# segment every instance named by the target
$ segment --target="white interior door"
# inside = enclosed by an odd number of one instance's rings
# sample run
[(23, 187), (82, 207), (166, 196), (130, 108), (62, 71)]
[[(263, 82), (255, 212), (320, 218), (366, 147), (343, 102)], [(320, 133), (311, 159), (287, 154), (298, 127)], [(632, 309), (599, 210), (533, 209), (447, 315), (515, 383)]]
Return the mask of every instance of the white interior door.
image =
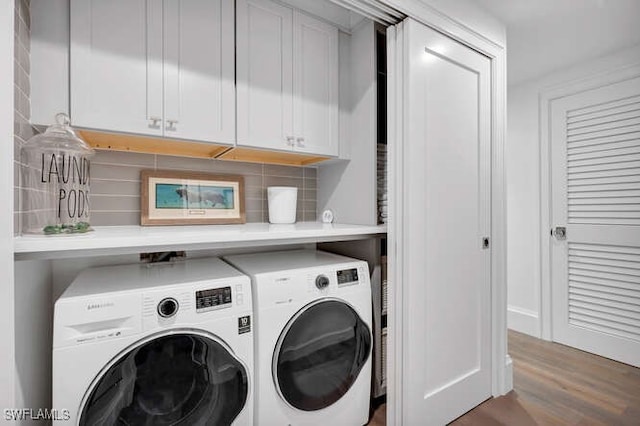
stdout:
[(490, 59), (415, 21), (408, 19), (404, 21), (404, 134), (401, 175), (404, 182), (402, 227), (403, 255), (399, 262), (403, 278), (402, 310), (403, 334), (402, 375), (397, 380), (401, 387), (403, 425), (444, 424), (463, 414), (491, 396), (491, 357), (490, 248), (483, 248), (483, 238), (490, 235), (490, 140), (491, 136)]
[(551, 128), (551, 189), (552, 223), (554, 227), (566, 227), (566, 238), (556, 233), (551, 243), (552, 304), (552, 337), (555, 341), (640, 367), (640, 76), (555, 100), (551, 103), (550, 112)]

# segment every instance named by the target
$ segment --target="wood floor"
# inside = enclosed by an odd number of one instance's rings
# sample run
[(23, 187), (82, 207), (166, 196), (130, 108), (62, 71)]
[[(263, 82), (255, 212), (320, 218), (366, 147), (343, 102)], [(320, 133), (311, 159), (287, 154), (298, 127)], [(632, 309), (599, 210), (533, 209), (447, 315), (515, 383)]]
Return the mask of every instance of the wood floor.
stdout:
[[(520, 333), (509, 331), (509, 352), (513, 360), (514, 370), (514, 390), (507, 395), (487, 401), (453, 422), (454, 426), (512, 425), (517, 426), (540, 425), (640, 425), (640, 369), (561, 345), (536, 339)], [(375, 409), (369, 425), (374, 426), (385, 425), (386, 406), (382, 404)]]

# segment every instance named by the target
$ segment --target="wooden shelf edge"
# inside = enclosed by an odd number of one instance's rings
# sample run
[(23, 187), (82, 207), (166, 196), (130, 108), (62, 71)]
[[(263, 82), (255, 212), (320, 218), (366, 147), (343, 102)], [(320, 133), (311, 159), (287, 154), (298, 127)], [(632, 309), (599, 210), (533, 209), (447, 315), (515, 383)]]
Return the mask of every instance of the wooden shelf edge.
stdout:
[(157, 137), (136, 135), (90, 130), (78, 130), (78, 135), (94, 149), (101, 150), (166, 155), (196, 158), (204, 158), (267, 164), (273, 164), (293, 166), (307, 166), (331, 159), (330, 157), (298, 153), (263, 150), (254, 148), (236, 147), (225, 145), (184, 140), (176, 140)]

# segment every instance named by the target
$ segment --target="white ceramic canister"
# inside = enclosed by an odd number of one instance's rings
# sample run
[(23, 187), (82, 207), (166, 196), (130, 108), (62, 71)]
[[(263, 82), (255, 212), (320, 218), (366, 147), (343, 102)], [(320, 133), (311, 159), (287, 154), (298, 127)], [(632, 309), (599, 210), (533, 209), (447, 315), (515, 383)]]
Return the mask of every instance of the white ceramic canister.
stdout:
[(298, 187), (273, 186), (267, 188), (268, 196), (268, 202), (269, 222), (273, 224), (292, 224), (296, 222), (297, 197)]

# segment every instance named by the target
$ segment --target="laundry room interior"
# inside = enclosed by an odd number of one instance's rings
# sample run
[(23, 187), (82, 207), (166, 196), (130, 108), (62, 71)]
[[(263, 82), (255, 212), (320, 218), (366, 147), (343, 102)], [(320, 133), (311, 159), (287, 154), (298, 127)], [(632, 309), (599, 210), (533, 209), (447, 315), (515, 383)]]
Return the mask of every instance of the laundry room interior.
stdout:
[[(435, 424), (452, 420), (487, 399), (509, 391), (510, 373), (505, 340), (506, 321), (499, 307), (506, 293), (501, 273), (490, 276), (490, 265), (503, 269), (502, 226), (490, 229), (491, 218), (502, 223), (500, 166), (489, 159), (504, 143), (491, 130), (502, 126), (500, 93), (504, 94), (504, 28), (471, 2), (460, 9), (443, 4), (427, 8), (422, 3), (328, 0), (138, 0), (17, 0), (12, 4), (14, 74), (12, 172), (12, 317), (6, 330), (13, 345), (7, 407), (27, 407), (27, 411), (5, 410), (4, 416), (21, 424), (219, 424), (410, 424), (430, 411)], [(404, 133), (418, 139), (447, 133), (461, 146), (440, 151), (404, 142)], [(437, 110), (422, 129), (404, 122), (402, 108)], [(459, 225), (451, 244), (436, 253), (423, 236), (433, 233), (434, 242), (455, 224)], [(438, 106), (448, 97), (449, 110), (471, 125), (457, 127)], [(402, 285), (402, 278), (452, 283), (447, 287)], [(451, 317), (447, 306), (456, 303), (464, 313), (450, 327), (437, 319)], [(405, 74), (404, 69), (431, 63), (432, 77)], [(469, 396), (441, 410), (435, 408), (465, 388)], [(421, 381), (408, 383), (401, 378), (416, 368), (427, 372)], [(449, 268), (453, 253), (466, 259), (467, 268)], [(457, 190), (443, 198), (444, 182), (451, 179)], [(427, 103), (411, 97), (419, 92), (433, 94)], [(432, 395), (423, 405), (412, 398), (422, 392)], [(428, 262), (416, 261), (425, 252), (435, 253)], [(475, 20), (474, 31), (456, 20)], [(423, 217), (425, 206), (435, 203), (437, 208)], [(420, 17), (438, 31), (406, 16)], [(394, 214), (409, 220), (391, 222)], [(424, 339), (404, 338), (418, 332)]]
[[(625, 170), (637, 170), (637, 108), (640, 91), (640, 49), (632, 47), (575, 70), (536, 81), (531, 74), (509, 88), (515, 126), (507, 131), (507, 41), (526, 7), (504, 9), (498, 0), (14, 0), (0, 8), (0, 29), (11, 41), (0, 45), (0, 74), (14, 77), (0, 84), (0, 128), (9, 138), (2, 157), (8, 177), (0, 182), (8, 200), (0, 225), (4, 232), (0, 270), (6, 270), (0, 296), (7, 304), (0, 333), (7, 349), (0, 359), (0, 404), (10, 424), (147, 425), (361, 425), (470, 424), (490, 417), (513, 422), (537, 417), (520, 398), (519, 353), (512, 360), (507, 344), (524, 336), (556, 342), (638, 366), (637, 335), (637, 262), (637, 182), (609, 164), (589, 163), (594, 145), (607, 143), (633, 157)], [(594, 298), (610, 290), (565, 283), (569, 300), (559, 308), (555, 287), (557, 268), (550, 255), (564, 255), (569, 269), (593, 248), (574, 245), (575, 226), (595, 222), (628, 226), (598, 255), (611, 261), (587, 279), (589, 286), (622, 282), (611, 300)], [(626, 198), (619, 219), (600, 216), (607, 204), (590, 209), (589, 199), (568, 202), (567, 219), (557, 220), (550, 169), (558, 166), (565, 173), (591, 173)], [(608, 342), (583, 346), (572, 336), (576, 322), (619, 338), (608, 352)], [(568, 160), (552, 149), (563, 115), (569, 115)], [(593, 118), (602, 141), (573, 140)], [(607, 118), (620, 110), (626, 136), (608, 133)], [(606, 114), (598, 109), (602, 99), (588, 91), (611, 85)], [(539, 107), (540, 123), (524, 116)], [(513, 37), (519, 49), (532, 39)], [(620, 4), (611, 14), (634, 9)], [(620, 332), (619, 317), (631, 318)], [(507, 150), (507, 136), (517, 149)]]

